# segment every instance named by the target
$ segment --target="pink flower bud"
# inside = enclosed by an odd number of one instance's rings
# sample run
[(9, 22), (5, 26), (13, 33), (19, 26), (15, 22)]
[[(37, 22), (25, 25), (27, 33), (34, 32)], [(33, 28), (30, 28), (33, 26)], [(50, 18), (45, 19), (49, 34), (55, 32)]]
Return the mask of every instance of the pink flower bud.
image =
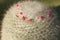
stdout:
[(23, 21), (27, 18), (23, 16), (22, 19)]
[(20, 12), (20, 15), (24, 14), (22, 13), (24, 12)]
[(31, 23), (32, 21), (32, 19), (30, 19), (29, 18), (28, 23)]
[(39, 19), (42, 20), (43, 20), (44, 17), (43, 16), (39, 16)]

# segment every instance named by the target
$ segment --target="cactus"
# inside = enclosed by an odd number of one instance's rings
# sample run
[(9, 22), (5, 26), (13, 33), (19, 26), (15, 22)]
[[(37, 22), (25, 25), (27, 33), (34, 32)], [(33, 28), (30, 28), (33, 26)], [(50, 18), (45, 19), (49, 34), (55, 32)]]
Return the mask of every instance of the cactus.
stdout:
[(59, 26), (58, 28), (57, 26), (54, 22), (54, 21), (57, 17), (55, 13), (54, 11), (53, 13), (53, 10), (45, 4), (41, 3), (42, 2), (32, 1), (22, 1), (24, 2), (19, 2), (10, 7), (8, 11), (6, 11), (6, 15), (5, 13), (4, 18), (2, 24), (2, 36), (1, 40), (58, 40), (58, 37), (56, 37), (58, 34), (58, 30)]

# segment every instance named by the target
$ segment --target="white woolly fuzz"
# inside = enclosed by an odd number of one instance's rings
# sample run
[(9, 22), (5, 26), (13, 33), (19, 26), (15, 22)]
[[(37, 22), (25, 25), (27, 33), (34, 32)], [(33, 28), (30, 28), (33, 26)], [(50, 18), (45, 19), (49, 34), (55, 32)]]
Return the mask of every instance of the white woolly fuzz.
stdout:
[(55, 32), (57, 32), (57, 28), (52, 25), (52, 22), (54, 25), (54, 22), (53, 22), (56, 17), (56, 14), (55, 16), (54, 12), (51, 14), (51, 18), (50, 16), (48, 17), (47, 15), (50, 15), (50, 14), (48, 14), (48, 10), (49, 11), (47, 6), (46, 5), (36, 1), (32, 1), (28, 2), (29, 1), (22, 1), (24, 2), (19, 2), (10, 7), (9, 9), (6, 13), (3, 20), (2, 27), (2, 36), (1, 40), (57, 40), (57, 37), (53, 36), (58, 34)]

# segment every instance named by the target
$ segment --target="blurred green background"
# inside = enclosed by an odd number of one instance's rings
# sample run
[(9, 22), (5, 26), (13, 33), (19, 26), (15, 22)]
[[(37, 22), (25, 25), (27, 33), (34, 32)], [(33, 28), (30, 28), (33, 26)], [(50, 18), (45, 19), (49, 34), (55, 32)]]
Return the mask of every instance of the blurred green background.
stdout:
[[(5, 15), (6, 10), (8, 10), (8, 8), (12, 5), (14, 4), (12, 3), (15, 3), (19, 1), (25, 1), (23, 0), (0, 0), (0, 31), (1, 29), (1, 24), (4, 17), (4, 13)], [(48, 5), (52, 6), (53, 9), (57, 12), (58, 20), (60, 20), (60, 0), (36, 0), (42, 2), (46, 4), (50, 4)], [(1, 37), (1, 36), (0, 35), (0, 37)], [(59, 37), (60, 39), (60, 36)]]

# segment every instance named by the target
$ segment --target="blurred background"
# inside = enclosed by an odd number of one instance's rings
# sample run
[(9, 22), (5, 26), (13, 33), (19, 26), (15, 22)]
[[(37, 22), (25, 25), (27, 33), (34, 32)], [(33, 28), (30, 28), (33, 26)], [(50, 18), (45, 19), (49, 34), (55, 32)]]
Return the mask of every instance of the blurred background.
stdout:
[[(25, 1), (23, 0), (0, 0), (0, 36), (1, 34), (1, 27), (2, 29), (1, 24), (4, 17), (5, 12), (7, 11), (10, 6), (19, 1)], [(56, 19), (60, 20), (60, 5), (60, 0), (36, 0), (47, 4), (49, 4), (57, 13), (58, 18)], [(60, 23), (60, 22), (59, 20), (59, 25)], [(60, 38), (60, 34), (59, 37)], [(0, 37), (1, 39), (1, 35)], [(60, 39), (59, 39), (59, 40), (60, 40)]]

